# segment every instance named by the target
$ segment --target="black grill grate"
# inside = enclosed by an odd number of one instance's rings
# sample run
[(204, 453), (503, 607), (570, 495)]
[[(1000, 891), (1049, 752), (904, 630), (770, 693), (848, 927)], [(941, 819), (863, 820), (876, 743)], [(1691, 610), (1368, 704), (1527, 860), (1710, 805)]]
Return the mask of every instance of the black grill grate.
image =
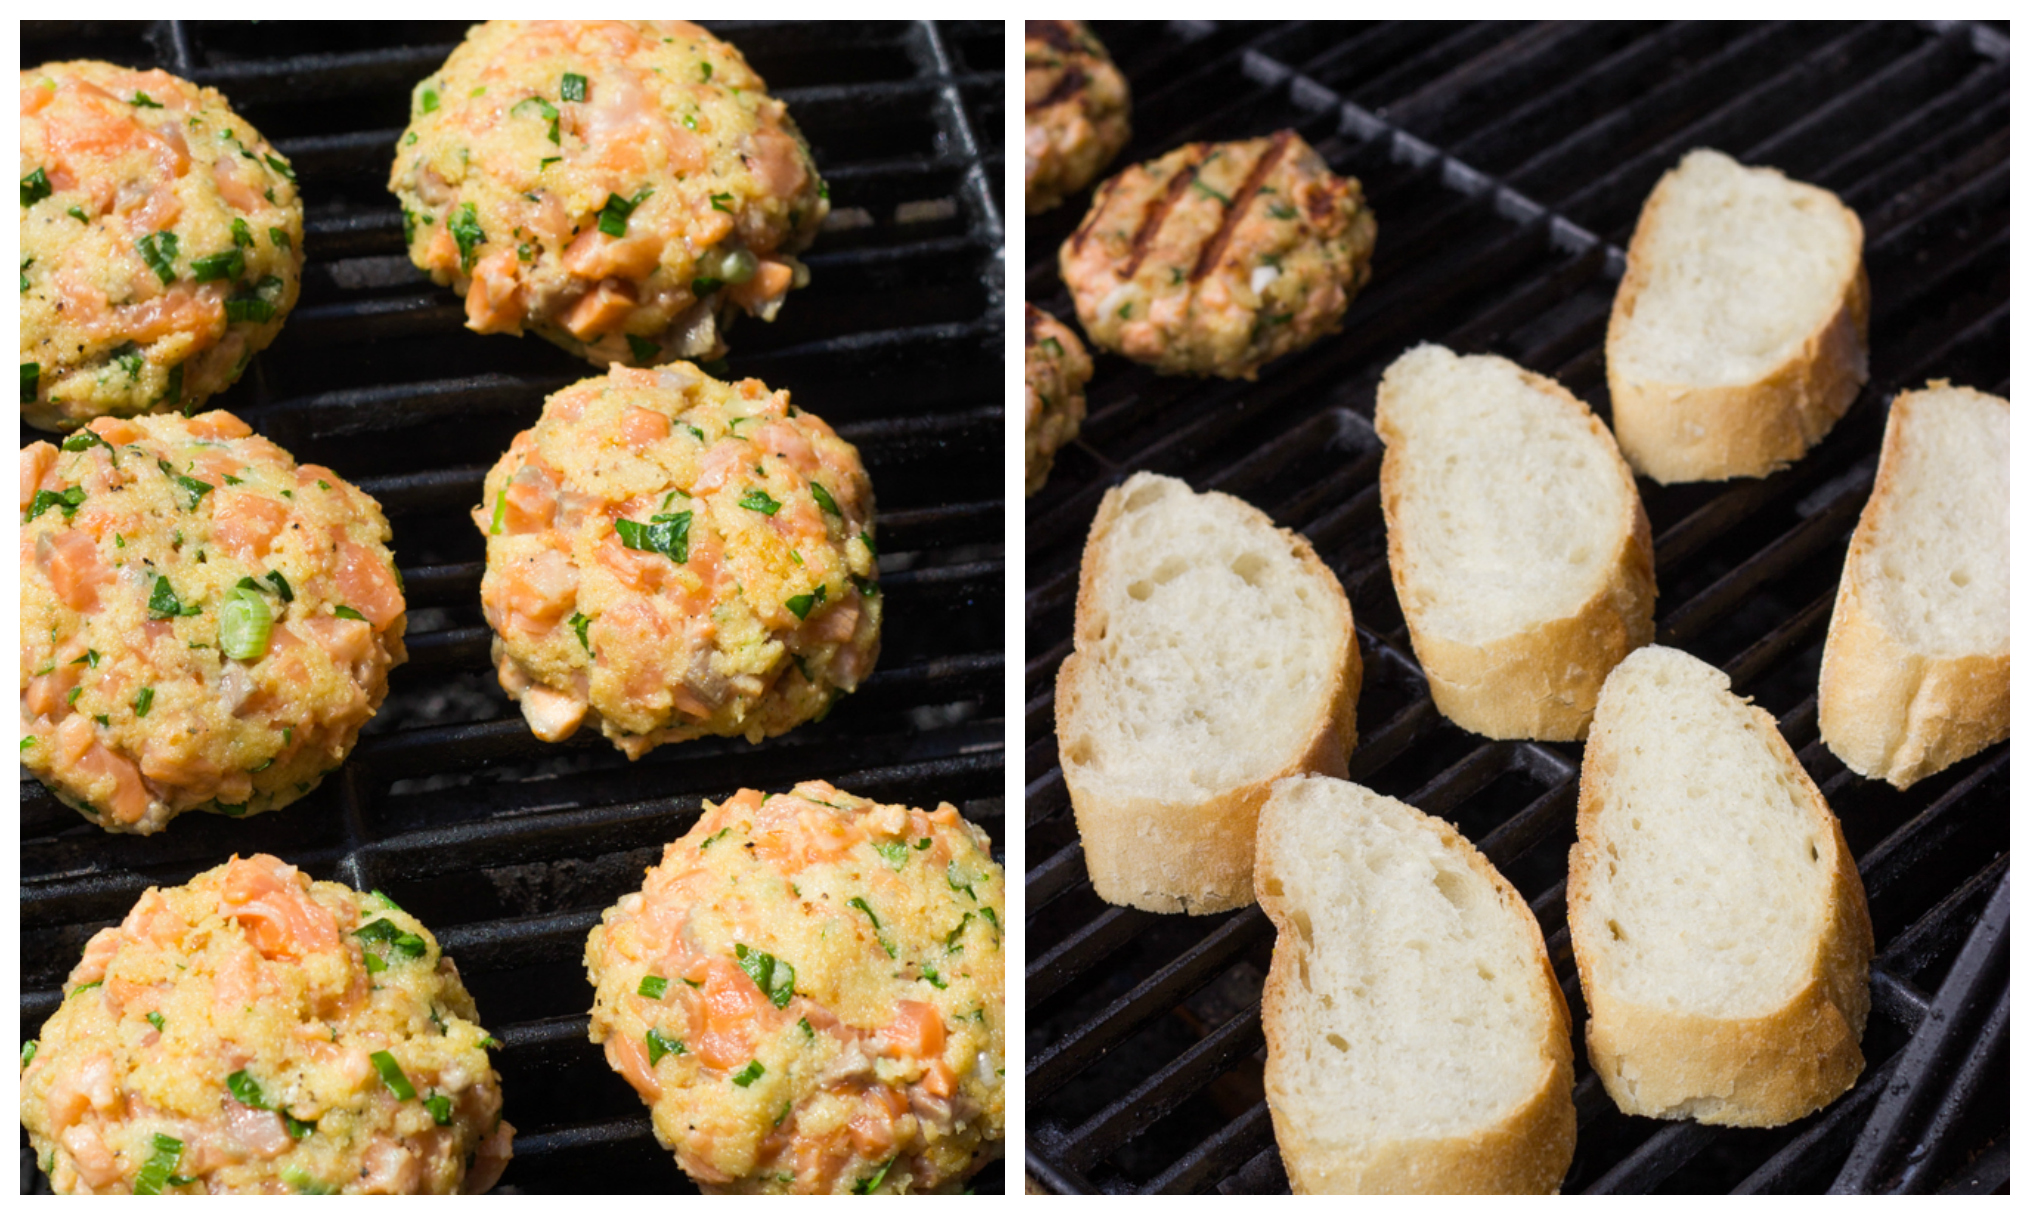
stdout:
[[(1194, 920), (1104, 905), (1091, 891), (1056, 756), (1051, 689), (1069, 643), (1078, 557), (1101, 492), (1138, 468), (1242, 496), (1306, 535), (1349, 589), (1366, 666), (1352, 778), (1454, 821), (1517, 886), (1538, 915), (1576, 1020), (1583, 1023), (1563, 903), (1580, 746), (1489, 742), (1450, 726), (1430, 705), (1389, 580), (1377, 483), (1381, 446), (1370, 425), (1375, 385), (1389, 361), (1419, 339), (1505, 356), (1557, 379), (1606, 414), (1601, 342), (1628, 235), (1653, 181), (1688, 148), (1708, 145), (1834, 189), (1864, 218), (1873, 295), (1871, 379), (1849, 416), (1798, 466), (1762, 481), (1664, 488), (1638, 480), (1656, 537), (1658, 641), (1698, 653), (1773, 713), (1842, 821), (1866, 883), (1878, 946), (1863, 1080), (1827, 1110), (1786, 1128), (1749, 1132), (1627, 1118), (1613, 1108), (1577, 1044), (1580, 1139), (1566, 1190), (1994, 1190), (2007, 1187), (2007, 743), (1902, 793), (1856, 778), (1816, 740), (1815, 676), (1847, 540), (1870, 486), (1889, 399), (1936, 376), (2008, 395), (2008, 46), (2005, 32), (1980, 24), (1097, 25), (1133, 87), (1135, 141), (1114, 168), (1196, 139), (1241, 139), (1293, 125), (1341, 172), (1359, 176), (1381, 222), (1374, 275), (1337, 337), (1273, 365), (1257, 385), (1166, 378), (1101, 355), (1083, 434), (1027, 508), (1028, 1170), (1057, 1191), (1272, 1192), (1288, 1188), (1262, 1096), (1259, 997), (1274, 932), (1258, 908)], [(1028, 222), (1028, 299), (1069, 319), (1055, 257), (1087, 199)]]
[[(408, 588), (410, 660), (350, 762), (297, 807), (240, 823), (193, 815), (154, 838), (106, 837), (24, 779), (21, 1014), (25, 1037), (56, 1007), (59, 984), (93, 930), (119, 919), (147, 885), (180, 882), (238, 852), (270, 851), (322, 877), (385, 890), (436, 930), (504, 1049), (494, 1055), (519, 1141), (502, 1185), (526, 1192), (667, 1191), (690, 1186), (652, 1137), (641, 1103), (585, 1038), (584, 933), (696, 817), (701, 799), (817, 777), (886, 801), (955, 802), (999, 842), (1002, 836), (1003, 45), (1000, 22), (853, 24), (715, 23), (791, 107), (831, 187), (835, 217), (808, 257), (813, 277), (772, 326), (746, 320), (733, 330), (732, 372), (785, 388), (859, 446), (877, 489), (887, 627), (878, 671), (828, 719), (758, 747), (717, 739), (664, 748), (632, 766), (594, 733), (557, 748), (534, 741), (492, 676), (478, 596), (484, 545), (467, 516), (488, 466), (537, 415), (545, 394), (594, 370), (542, 342), (467, 334), (459, 301), (408, 266), (386, 177), (414, 83), (435, 69), (464, 35), (463, 23), (44, 22), (23, 27), (24, 65), (83, 56), (169, 71), (218, 88), (293, 161), (304, 186), (308, 257), (302, 301), (279, 339), (217, 403), (306, 460), (335, 467), (384, 504)], [(23, 1136), (23, 1191), (42, 1185)], [(998, 1192), (1001, 1172), (990, 1165), (976, 1185)]]

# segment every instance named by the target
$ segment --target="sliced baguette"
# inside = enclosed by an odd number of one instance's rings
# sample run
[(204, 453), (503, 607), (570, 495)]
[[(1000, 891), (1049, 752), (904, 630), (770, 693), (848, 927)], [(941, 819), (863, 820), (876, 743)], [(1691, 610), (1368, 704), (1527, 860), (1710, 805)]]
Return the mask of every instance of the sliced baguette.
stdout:
[(1257, 837), (1256, 894), (1279, 934), (1263, 995), (1267, 1102), (1292, 1188), (1299, 1193), (1555, 1193), (1573, 1158), (1576, 1130), (1569, 1014), (1533, 913), (1508, 881), (1449, 824), (1352, 783), (1323, 776), (1279, 780), (1262, 814)]
[(2009, 401), (1935, 380), (1926, 390), (1901, 394), (1892, 405), (1874, 488), (1851, 540), (1830, 627), (1819, 683), (1819, 730), (1829, 749), (1858, 774), (1888, 781), (1899, 790), (2009, 736)]
[(1859, 219), (1829, 191), (1792, 181), (1771, 168), (1745, 168), (1720, 152), (1698, 148), (1661, 179), (1643, 207), (1610, 318), (1605, 354), (1616, 436), (1633, 469), (1663, 483), (1763, 476), (1805, 454), (1843, 416), (1867, 376), (1868, 285), (1862, 262), (1863, 231)]
[(1460, 357), (1443, 347), (1422, 344), (1395, 360), (1380, 383), (1375, 419), (1387, 448), (1380, 479), (1391, 574), (1414, 647), (1439, 712), (1463, 728), (1497, 739), (1573, 740), (1585, 736), (1601, 683), (1625, 654), (1652, 641), (1655, 586), (1649, 524), (1631, 475), (1605, 425), (1556, 382), (1493, 356)]
[(1161, 912), (1214, 913), (1251, 903), (1256, 819), (1271, 782), (1288, 774), (1322, 772), (1342, 775), (1355, 741), (1354, 714), (1362, 671), (1350, 607), (1340, 584), (1302, 537), (1276, 527), (1260, 510), (1222, 493), (1197, 494), (1179, 480), (1140, 472), (1105, 495), (1090, 533), (1081, 568), (1072, 653), (1059, 668), (1055, 706), (1060, 759), (1095, 890), (1107, 902)]
[(1625, 1113), (1735, 1126), (1775, 1126), (1803, 1117), (1850, 1088), (1864, 1067), (1860, 1045), (1870, 1004), (1868, 977), (1873, 935), (1860, 878), (1836, 820), (1768, 713), (1731, 694), (1727, 675), (1682, 652), (1653, 645), (1631, 655), (1608, 679), (1584, 757), (1567, 895), (1572, 944), (1586, 1001), (1588, 1054), (1608, 1093)]

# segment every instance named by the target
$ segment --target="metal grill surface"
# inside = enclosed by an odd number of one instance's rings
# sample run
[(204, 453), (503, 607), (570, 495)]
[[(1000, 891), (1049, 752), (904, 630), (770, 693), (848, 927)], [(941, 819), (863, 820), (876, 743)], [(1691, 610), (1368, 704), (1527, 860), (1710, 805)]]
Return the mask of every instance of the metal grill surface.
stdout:
[[(1381, 447), (1371, 425), (1375, 387), (1388, 362), (1418, 340), (1502, 355), (1556, 379), (1608, 416), (1601, 344), (1626, 242), (1650, 186), (1689, 148), (1708, 145), (1836, 191), (1864, 220), (1873, 301), (1870, 381), (1849, 414), (1805, 460), (1765, 480), (1666, 488), (1638, 479), (1656, 540), (1657, 638), (1727, 670), (1736, 689), (1772, 712), (1841, 820), (1865, 882), (1877, 940), (1864, 1074), (1855, 1089), (1820, 1113), (1778, 1130), (1731, 1130), (1621, 1116), (1591, 1072), (1575, 1026), (1580, 1133), (1567, 1191), (2005, 1190), (2007, 1186), (2007, 743), (1902, 792), (1852, 775), (1816, 738), (1815, 678), (1847, 539), (1869, 491), (1890, 398), (1935, 377), (2008, 395), (2008, 47), (2005, 33), (1983, 24), (1176, 24), (1095, 25), (1131, 81), (1135, 137), (1113, 169), (1195, 139), (1242, 139), (1294, 126), (1342, 173), (1359, 177), (1380, 221), (1373, 280), (1351, 306), (1342, 334), (1269, 366), (1257, 384), (1161, 378), (1113, 356), (1099, 355), (1083, 433), (1026, 509), (1027, 1165), (1033, 1178), (1058, 1191), (1273, 1192), (1288, 1189), (1262, 1093), (1259, 999), (1274, 932), (1257, 907), (1199, 920), (1107, 906), (1091, 891), (1057, 759), (1051, 690), (1069, 643), (1078, 558), (1101, 493), (1138, 468), (1243, 497), (1305, 535), (1348, 588), (1366, 668), (1352, 778), (1454, 822), (1515, 884), (1538, 916), (1577, 1025), (1584, 1026), (1563, 904), (1581, 746), (1490, 742), (1451, 726), (1433, 710), (1390, 583), (1377, 484)], [(1069, 320), (1055, 255), (1090, 196), (1028, 221), (1027, 299)]]
[[(270, 851), (320, 877), (386, 891), (438, 933), (502, 1048), (493, 1054), (519, 1141), (502, 1186), (525, 1192), (660, 1192), (693, 1188), (653, 1139), (642, 1104), (586, 1038), (585, 934), (712, 798), (819, 777), (882, 801), (953, 802), (999, 842), (1002, 835), (1003, 44), (1000, 23), (709, 23), (743, 52), (802, 127), (831, 189), (835, 215), (807, 258), (813, 277), (772, 326), (747, 319), (732, 330), (731, 372), (781, 387), (859, 446), (877, 491), (887, 625), (877, 672), (825, 720), (759, 746), (716, 739), (662, 748), (632, 766), (594, 732), (557, 747), (536, 742), (492, 676), (478, 596), (484, 544), (467, 516), (488, 466), (538, 414), (544, 395), (595, 370), (543, 342), (466, 333), (460, 301), (410, 267), (386, 178), (414, 84), (439, 66), (465, 33), (463, 23), (27, 22), (23, 64), (84, 57), (164, 69), (218, 89), (291, 160), (303, 184), (307, 258), (302, 299), (277, 342), (216, 402), (305, 460), (336, 468), (386, 507), (409, 597), (409, 659), (350, 761), (302, 803), (242, 823), (193, 814), (155, 838), (105, 837), (23, 775), (21, 1019), (26, 1037), (55, 1009), (60, 984), (92, 932), (119, 919), (147, 885), (178, 883), (238, 852)], [(23, 1191), (45, 1188), (23, 1137)], [(1001, 1171), (991, 1165), (976, 1183), (997, 1192)]]

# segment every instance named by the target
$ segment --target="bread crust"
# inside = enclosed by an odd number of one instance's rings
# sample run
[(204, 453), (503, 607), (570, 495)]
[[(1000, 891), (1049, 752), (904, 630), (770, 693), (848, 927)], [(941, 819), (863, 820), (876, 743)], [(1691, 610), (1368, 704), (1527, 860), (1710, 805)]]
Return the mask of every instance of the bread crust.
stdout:
[[(1302, 744), (1267, 777), (1231, 788), (1204, 802), (1181, 802), (1156, 797), (1108, 794), (1084, 778), (1082, 766), (1064, 754), (1064, 739), (1072, 735), (1081, 706), (1099, 607), (1100, 554), (1122, 514), (1132, 481), (1108, 490), (1095, 517), (1082, 558), (1075, 612), (1074, 651), (1061, 663), (1056, 681), (1055, 718), (1063, 773), (1095, 892), (1106, 902), (1155, 912), (1209, 915), (1252, 903), (1256, 824), (1272, 783), (1285, 776), (1308, 773), (1345, 777), (1347, 760), (1356, 744), (1355, 709), (1362, 678), (1362, 664), (1351, 611), (1340, 583), (1303, 537), (1287, 529), (1275, 528), (1311, 578), (1332, 590), (1327, 600), (1336, 606), (1336, 648), (1344, 654), (1322, 712)], [(1229, 495), (1210, 493), (1203, 496), (1227, 498), (1259, 514), (1257, 508)]]
[[(1857, 774), (1887, 781), (1900, 790), (2010, 736), (2010, 656), (2006, 645), (1999, 654), (1925, 655), (1906, 643), (1870, 606), (1861, 586), (1859, 559), (1879, 542), (1888, 525), (1887, 487), (1900, 474), (1907, 447), (1905, 402), (1915, 394), (1905, 391), (1892, 405), (1874, 488), (1850, 541), (1824, 652), (1819, 683), (1819, 730), (1828, 748)], [(1932, 381), (1930, 388), (1948, 387), (1944, 381)]]
[(1862, 261), (1863, 233), (1859, 218), (1829, 191), (1817, 190), (1838, 205), (1849, 235), (1851, 269), (1841, 296), (1797, 348), (1774, 369), (1752, 384), (1698, 385), (1634, 379), (1617, 356), (1639, 295), (1647, 288), (1651, 265), (1665, 256), (1658, 251), (1661, 207), (1679, 171), (1675, 168), (1661, 179), (1646, 201), (1627, 253), (1627, 264), (1610, 315), (1605, 351), (1615, 435), (1629, 464), (1636, 471), (1662, 484), (1764, 476), (1802, 457), (1845, 414), (1867, 377), (1867, 337), (1870, 289)]
[(1533, 388), (1556, 398), (1583, 417), (1591, 436), (1616, 458), (1622, 486), (1621, 544), (1600, 585), (1576, 612), (1485, 644), (1463, 643), (1432, 631), (1407, 587), (1409, 545), (1401, 513), (1408, 453), (1378, 416), (1377, 424), (1387, 445), (1379, 478), (1391, 578), (1435, 707), (1457, 726), (1489, 738), (1570, 741), (1585, 738), (1601, 687), (1610, 671), (1628, 654), (1653, 641), (1656, 588), (1650, 526), (1632, 476), (1605, 424), (1556, 380), (1517, 367), (1517, 371)]
[[(1430, 1194), (1557, 1193), (1572, 1161), (1577, 1140), (1570, 1014), (1533, 913), (1505, 876), (1444, 820), (1426, 816), (1429, 828), (1495, 890), (1506, 911), (1526, 924), (1537, 944), (1532, 986), (1547, 1013), (1547, 1031), (1540, 1045), (1541, 1083), (1498, 1122), (1455, 1137), (1394, 1140), (1365, 1144), (1350, 1152), (1308, 1134), (1289, 1110), (1296, 1100), (1284, 1077), (1283, 1039), (1299, 1025), (1313, 999), (1299, 980), (1297, 954), (1306, 948), (1288, 900), (1270, 892), (1277, 887), (1271, 848), (1257, 847), (1264, 862), (1256, 868), (1256, 896), (1277, 930), (1277, 940), (1262, 998), (1262, 1019), (1267, 1048), (1264, 1082), (1276, 1140), (1295, 1194)], [(1265, 837), (1276, 827), (1266, 819), (1258, 828)]]
[(1864, 887), (1837, 820), (1769, 713), (1750, 705), (1754, 731), (1785, 768), (1785, 779), (1803, 795), (1817, 828), (1818, 844), (1836, 855), (1819, 905), (1813, 955), (1800, 986), (1765, 1014), (1734, 1018), (1671, 1011), (1625, 998), (1606, 986), (1598, 971), (1598, 948), (1585, 915), (1597, 882), (1605, 885), (1606, 847), (1598, 826), (1619, 740), (1611, 723), (1594, 732), (1582, 764), (1577, 821), (1578, 839), (1571, 852), (1567, 894), (1571, 940), (1588, 1014), (1586, 1037), (1589, 1057), (1608, 1094), (1624, 1113), (1726, 1126), (1765, 1127), (1784, 1125), (1820, 1108), (1851, 1088), (1865, 1066), (1861, 1044), (1870, 1007), (1869, 964), (1875, 950)]

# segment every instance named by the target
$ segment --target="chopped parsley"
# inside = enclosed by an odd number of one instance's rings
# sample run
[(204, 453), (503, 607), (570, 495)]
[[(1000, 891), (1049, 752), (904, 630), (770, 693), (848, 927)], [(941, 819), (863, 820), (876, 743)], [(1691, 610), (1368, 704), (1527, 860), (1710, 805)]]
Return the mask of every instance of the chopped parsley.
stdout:
[(738, 505), (743, 508), (771, 516), (775, 515), (780, 509), (782, 504), (773, 498), (764, 490), (757, 488), (750, 490), (738, 500)]
[(81, 485), (73, 485), (61, 491), (38, 490), (32, 500), (23, 522), (31, 522), (52, 507), (61, 509), (66, 520), (70, 520), (86, 498), (86, 492)]
[(891, 868), (899, 872), (905, 867), (909, 858), (910, 846), (900, 841), (885, 841), (872, 844), (875, 850)]
[(713, 72), (712, 64), (708, 61), (700, 61), (701, 80), (707, 82), (711, 80)]
[(344, 604), (334, 605), (333, 612), (334, 616), (346, 619), (365, 621), (366, 617), (356, 609)]
[(795, 971), (792, 966), (768, 953), (752, 949), (743, 944), (735, 943), (735, 953), (740, 966), (778, 1009), (786, 1007), (794, 994)]
[(957, 951), (961, 948), (960, 941), (966, 927), (975, 917), (973, 912), (968, 911), (963, 914), (959, 923), (945, 938), (946, 947), (948, 951)]
[(460, 251), (462, 271), (469, 273), (475, 259), (478, 247), (488, 240), (478, 221), (474, 204), (468, 202), (461, 205), (449, 221), (448, 228), (455, 240)]
[(243, 1069), (230, 1074), (227, 1079), (227, 1087), (233, 1098), (241, 1104), (254, 1109), (264, 1110), (269, 1108), (259, 1084)]
[(228, 297), (224, 304), (228, 323), (237, 322), (265, 323), (273, 319), (278, 310), (278, 302), (286, 286), (280, 278), (270, 275), (262, 278), (250, 288), (245, 288)]
[(630, 199), (625, 199), (617, 194), (610, 194), (608, 199), (600, 214), (598, 225), (600, 232), (613, 237), (625, 236), (630, 215), (653, 193), (652, 187), (643, 187)]
[(594, 651), (589, 641), (588, 632), (590, 618), (581, 612), (574, 612), (567, 622), (574, 631), (588, 655), (594, 655)]
[(178, 237), (172, 232), (159, 232), (142, 237), (136, 244), (145, 262), (165, 285), (173, 284), (176, 277), (174, 262), (178, 255)]
[(39, 167), (20, 180), (21, 192), (21, 205), (26, 208), (51, 195), (53, 191), (43, 168)]
[(584, 102), (587, 98), (587, 78), (577, 73), (566, 72), (562, 76), (560, 88), (560, 96), (563, 101), (572, 102)]
[[(521, 116), (533, 114), (548, 123), (548, 140), (554, 144), (560, 144), (559, 125), (559, 112), (551, 103), (540, 97), (531, 97), (517, 103), (510, 110), (510, 116)], [(549, 158), (543, 161), (544, 166), (562, 158)]]
[(810, 593), (794, 596), (785, 601), (785, 606), (800, 620), (806, 619), (813, 607), (825, 603), (827, 595), (826, 584), (821, 583)]
[(848, 901), (848, 905), (861, 911), (868, 917), (876, 935), (877, 941), (891, 959), (897, 956), (894, 946), (887, 940), (875, 913), (863, 897), (856, 896)]
[(920, 967), (921, 976), (934, 987), (940, 990), (948, 989), (948, 983), (941, 978), (931, 966), (925, 964)]
[(151, 709), (155, 694), (152, 686), (144, 686), (137, 693), (132, 705), (136, 718), (145, 718)]
[(820, 484), (814, 481), (811, 484), (812, 495), (823, 512), (836, 517), (842, 517), (842, 513), (832, 495)]
[(286, 230), (276, 227), (270, 227), (268, 231), (271, 242), (275, 247), (285, 250), (293, 250), (292, 238)]
[(688, 533), (693, 515), (691, 511), (655, 514), (647, 524), (622, 518), (614, 522), (623, 547), (638, 551), (659, 553), (680, 565), (688, 560)]
[[(137, 382), (146, 361), (138, 346), (130, 341), (112, 350), (108, 356), (126, 372), (130, 383)], [(65, 440), (65, 450), (82, 450), (70, 446), (70, 439)], [(79, 434), (91, 434), (91, 431), (79, 431), (71, 437), (75, 438)], [(82, 446), (89, 446), (91, 441), (87, 439)], [(111, 445), (105, 444), (110, 452)]]
[(251, 248), (255, 243), (255, 239), (250, 228), (243, 218), (234, 217), (231, 228), (235, 246), (239, 248)]
[(885, 1180), (896, 1158), (891, 1158), (888, 1162), (884, 1163), (878, 1171), (870, 1177), (855, 1184), (853, 1193), (862, 1195), (874, 1193)]

